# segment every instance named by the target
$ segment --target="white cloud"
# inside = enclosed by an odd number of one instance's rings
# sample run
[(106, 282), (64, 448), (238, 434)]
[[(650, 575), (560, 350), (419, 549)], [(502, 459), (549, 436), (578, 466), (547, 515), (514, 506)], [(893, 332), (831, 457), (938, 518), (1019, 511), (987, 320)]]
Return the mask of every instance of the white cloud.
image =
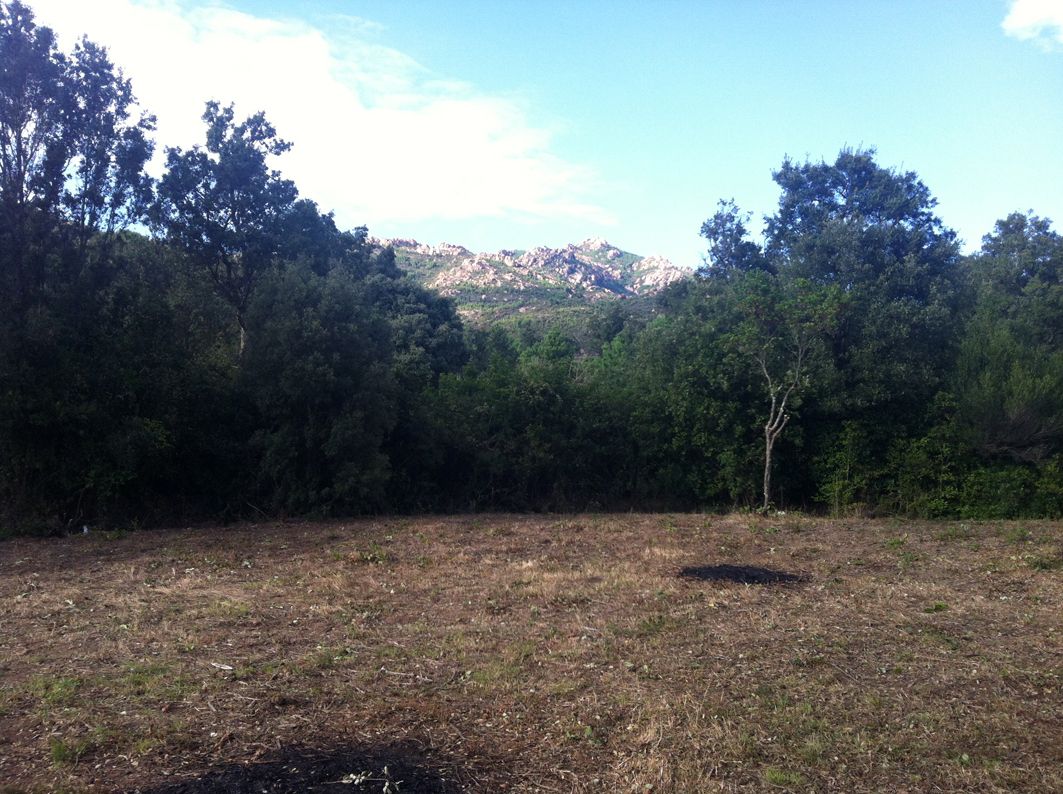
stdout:
[(124, 69), (143, 105), (158, 117), (158, 142), (185, 147), (203, 141), (201, 117), (206, 99), (235, 103), (238, 116), (264, 110), (282, 137), (296, 144), (279, 162), (280, 169), (325, 210), (334, 210), (341, 226), (447, 219), (492, 218), (581, 220), (592, 223), (611, 223), (610, 214), (585, 197), (596, 176), (583, 166), (565, 161), (551, 152), (552, 131), (529, 120), (529, 111), (515, 97), (487, 95), (468, 84), (436, 75), (399, 51), (378, 43), (380, 29), (375, 23), (348, 17), (333, 18), (327, 31), (301, 20), (258, 17), (218, 5), (180, 0), (31, 0), (40, 24), (54, 28), (66, 47), (80, 34), (108, 47), (112, 60)]
[(1012, 0), (1009, 12), (1002, 24), (1005, 34), (1021, 40), (1033, 40), (1045, 48), (1053, 48), (1063, 45), (1063, 0)]

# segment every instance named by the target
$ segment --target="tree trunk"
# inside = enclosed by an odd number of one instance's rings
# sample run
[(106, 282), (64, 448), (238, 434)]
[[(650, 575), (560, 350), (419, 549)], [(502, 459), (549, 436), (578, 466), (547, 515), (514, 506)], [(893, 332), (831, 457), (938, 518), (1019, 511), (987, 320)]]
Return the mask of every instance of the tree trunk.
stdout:
[(774, 440), (770, 427), (766, 425), (765, 430), (765, 463), (763, 481), (763, 500), (762, 511), (767, 512), (770, 505), (772, 455)]
[(764, 425), (765, 439), (765, 461), (763, 485), (763, 498), (762, 511), (767, 512), (771, 505), (771, 492), (772, 458), (774, 443), (781, 434), (789, 419), (789, 415), (784, 412), (786, 401), (789, 396), (788, 391), (778, 408), (778, 414), (773, 406), (771, 420)]
[(767, 420), (764, 426), (765, 442), (765, 460), (763, 484), (763, 501), (761, 510), (766, 513), (771, 505), (771, 478), (773, 445), (789, 421), (789, 415), (786, 411), (788, 400), (801, 383), (801, 371), (807, 345), (799, 340), (796, 346), (794, 368), (788, 384), (775, 382), (767, 366), (767, 348), (757, 358), (764, 377), (771, 402)]

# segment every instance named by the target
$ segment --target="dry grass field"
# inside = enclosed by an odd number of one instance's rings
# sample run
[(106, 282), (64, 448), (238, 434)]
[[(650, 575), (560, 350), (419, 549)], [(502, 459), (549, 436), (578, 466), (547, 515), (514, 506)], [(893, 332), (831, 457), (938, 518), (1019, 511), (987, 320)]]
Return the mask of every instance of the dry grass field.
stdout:
[(201, 528), (0, 542), (0, 791), (278, 792), (289, 791), (384, 792), (1063, 791), (1063, 525), (1056, 523), (946, 523), (674, 514), (667, 515), (473, 516)]

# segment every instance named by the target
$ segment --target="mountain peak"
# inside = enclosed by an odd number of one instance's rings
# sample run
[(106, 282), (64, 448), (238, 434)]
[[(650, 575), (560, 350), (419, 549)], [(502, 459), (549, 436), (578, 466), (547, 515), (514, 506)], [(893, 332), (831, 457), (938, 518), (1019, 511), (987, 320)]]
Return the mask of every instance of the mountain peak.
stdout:
[(475, 253), (461, 245), (445, 244), (430, 246), (407, 239), (379, 241), (394, 248), (397, 264), (418, 281), (452, 298), (465, 316), (497, 316), (563, 305), (583, 305), (604, 300), (650, 295), (679, 280), (689, 277), (690, 273), (660, 256), (643, 257), (620, 249), (602, 238), (589, 238), (578, 244), (569, 244), (561, 248), (541, 246), (524, 251), (504, 250), (492, 253)]

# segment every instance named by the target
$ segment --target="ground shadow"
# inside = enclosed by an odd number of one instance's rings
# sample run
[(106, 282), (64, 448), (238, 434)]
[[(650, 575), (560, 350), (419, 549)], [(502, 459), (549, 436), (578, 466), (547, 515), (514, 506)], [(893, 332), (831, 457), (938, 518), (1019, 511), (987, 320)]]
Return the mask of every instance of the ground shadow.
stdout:
[(447, 794), (471, 790), (479, 783), (477, 776), (450, 761), (431, 757), (418, 747), (409, 745), (393, 745), (384, 747), (323, 750), (300, 747), (285, 748), (262, 761), (245, 764), (233, 763), (214, 768), (197, 777), (172, 781), (153, 787), (135, 789), (130, 794), (285, 794), (291, 792), (394, 792), (404, 794)]
[(678, 573), (681, 577), (707, 581), (731, 582), (745, 584), (761, 584), (794, 583), (806, 581), (809, 576), (799, 573), (792, 573), (756, 566), (747, 566), (722, 564), (710, 566), (691, 566), (685, 567)]

